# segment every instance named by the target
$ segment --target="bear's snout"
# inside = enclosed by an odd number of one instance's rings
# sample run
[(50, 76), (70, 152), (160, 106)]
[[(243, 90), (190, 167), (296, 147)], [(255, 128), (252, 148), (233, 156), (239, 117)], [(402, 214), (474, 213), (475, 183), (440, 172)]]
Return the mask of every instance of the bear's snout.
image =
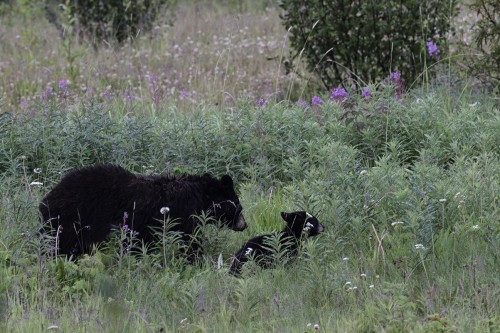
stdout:
[(238, 217), (237, 217), (232, 229), (236, 231), (242, 231), (247, 228), (247, 224), (245, 218), (244, 220), (243, 214), (240, 213)]

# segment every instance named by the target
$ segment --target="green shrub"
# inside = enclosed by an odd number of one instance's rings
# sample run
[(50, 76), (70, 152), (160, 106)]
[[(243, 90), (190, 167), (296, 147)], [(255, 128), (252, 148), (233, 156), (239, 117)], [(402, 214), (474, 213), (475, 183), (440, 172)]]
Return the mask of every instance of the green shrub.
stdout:
[[(98, 0), (67, 0), (65, 6), (64, 15), (70, 15), (73, 19), (69, 19), (72, 26), (77, 27), (81, 33), (97, 41), (116, 39), (119, 43), (129, 38), (136, 36), (139, 32), (148, 31), (152, 28), (152, 24), (159, 14), (164, 12), (163, 10), (175, 4), (175, 0), (141, 0), (137, 1), (125, 0), (110, 0), (106, 1)], [(58, 26), (60, 26), (55, 10), (54, 3), (49, 3), (47, 10), (49, 20)], [(62, 21), (67, 20), (66, 16)]]
[(455, 14), (456, 0), (446, 1), (433, 0), (424, 2), (415, 0), (403, 1), (332, 1), (326, 2), (318, 0), (308, 1), (306, 6), (302, 0), (281, 0), (280, 5), (285, 12), (282, 16), (283, 24), (289, 29), (292, 52), (291, 59), (304, 56), (309, 70), (316, 74), (327, 88), (332, 88), (344, 80), (349, 79), (373, 81), (388, 76), (389, 72), (397, 69), (408, 82), (413, 82), (425, 68), (430, 58), (425, 45), (431, 38), (442, 50), (446, 40), (446, 34), (450, 28), (450, 16)]
[(493, 0), (475, 0), (470, 4), (470, 9), (476, 12), (479, 18), (475, 25), (474, 34), (474, 45), (470, 47), (474, 48), (474, 53), (469, 59), (473, 72), (480, 77), (486, 79), (485, 81), (497, 86), (500, 81), (500, 2)]

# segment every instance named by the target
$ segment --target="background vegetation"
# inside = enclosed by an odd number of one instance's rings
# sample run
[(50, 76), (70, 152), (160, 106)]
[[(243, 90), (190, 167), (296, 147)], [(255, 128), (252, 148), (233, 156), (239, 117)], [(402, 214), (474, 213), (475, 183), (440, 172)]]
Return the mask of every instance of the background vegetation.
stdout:
[[(311, 332), (316, 330), (326, 332), (498, 332), (500, 328), (499, 250), (500, 234), (500, 117), (498, 95), (469, 77), (453, 54), (422, 72), (427, 79), (407, 91), (390, 79), (367, 83), (363, 90), (348, 85), (341, 99), (315, 88), (315, 78), (298, 68), (287, 76), (279, 58), (289, 53), (286, 31), (279, 19), (280, 10), (268, 2), (183, 2), (176, 7), (174, 25), (158, 19), (150, 32), (119, 44), (112, 41), (95, 46), (75, 34), (62, 34), (47, 20), (44, 8), (20, 0), (10, 4), (0, 2), (0, 178), (0, 332), (70, 332)], [(165, 233), (152, 252), (128, 253), (123, 247), (134, 237), (122, 229), (92, 255), (75, 262), (47, 254), (46, 239), (39, 236), (38, 202), (69, 168), (101, 162), (113, 162), (140, 173), (184, 172), (234, 175), (249, 227), (242, 234), (205, 225), (199, 235), (204, 241), (205, 259), (197, 265), (189, 265), (176, 254), (176, 236)], [(227, 274), (231, 256), (250, 236), (282, 229), (279, 211), (311, 210), (326, 227), (325, 233), (307, 242), (298, 258), (279, 263), (267, 271), (248, 264), (240, 280)]]

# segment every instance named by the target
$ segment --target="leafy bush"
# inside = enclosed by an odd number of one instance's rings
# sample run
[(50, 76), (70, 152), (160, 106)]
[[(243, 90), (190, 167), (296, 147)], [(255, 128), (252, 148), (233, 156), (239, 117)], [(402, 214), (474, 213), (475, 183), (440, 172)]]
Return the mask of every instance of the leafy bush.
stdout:
[(408, 1), (332, 1), (326, 2), (319, 0), (308, 1), (306, 6), (302, 0), (282, 0), (280, 6), (286, 11), (282, 16), (283, 23), (290, 31), (290, 42), (293, 49), (291, 59), (304, 56), (309, 70), (318, 75), (326, 87), (330, 88), (344, 80), (349, 79), (374, 81), (388, 75), (391, 70), (398, 69), (407, 81), (412, 82), (424, 69), (431, 56), (426, 52), (426, 44), (430, 38), (442, 47), (445, 43), (447, 33), (450, 28), (450, 16), (455, 14), (456, 0), (448, 1), (431, 0), (423, 2), (414, 0)]
[(475, 49), (474, 55), (470, 57), (469, 61), (474, 73), (485, 79), (494, 85), (500, 84), (500, 2), (493, 0), (475, 0), (470, 4), (470, 9), (476, 11), (479, 19), (475, 25), (474, 34), (474, 46), (470, 46)]
[[(175, 4), (175, 0), (142, 0), (138, 1), (124, 0), (111, 0), (107, 1), (95, 0), (67, 0), (65, 6), (65, 15), (70, 14), (71, 18), (69, 23), (80, 28), (82, 33), (95, 39), (98, 41), (116, 39), (118, 42), (122, 42), (128, 38), (133, 37), (141, 31), (147, 31), (151, 29), (154, 21), (160, 13), (160, 10), (170, 7)], [(57, 18), (54, 12), (54, 3), (47, 7), (49, 18), (52, 22), (59, 26)]]

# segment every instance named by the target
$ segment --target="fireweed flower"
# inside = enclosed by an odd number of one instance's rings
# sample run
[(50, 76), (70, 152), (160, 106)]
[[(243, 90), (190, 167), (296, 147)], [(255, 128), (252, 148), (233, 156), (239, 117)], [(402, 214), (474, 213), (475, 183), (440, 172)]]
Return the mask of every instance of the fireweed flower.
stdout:
[(52, 87), (48, 87), (45, 91), (41, 92), (39, 97), (41, 102), (43, 102), (50, 99), (53, 95), (53, 91)]
[(399, 71), (395, 70), (397, 71), (392, 72), (390, 75), (390, 80), (393, 81), (397, 81), (401, 79), (401, 75)]
[(303, 108), (308, 108), (309, 106), (309, 105), (307, 101), (303, 99), (300, 99), (297, 101), (297, 105)]
[(108, 85), (102, 94), (102, 96), (109, 99), (112, 98), (111, 85)]
[(22, 97), (20, 101), (19, 107), (20, 105), (21, 109), (25, 109), (28, 108), (29, 104), (26, 98)]
[(126, 89), (124, 93), (124, 98), (125, 96), (126, 100), (131, 101), (135, 99), (135, 97), (132, 92), (131, 90), (127, 89)]
[(158, 80), (158, 76), (155, 74), (149, 74), (151, 75), (146, 75), (146, 77), (147, 77), (150, 84), (152, 86), (156, 87)]
[(267, 104), (267, 101), (265, 99), (261, 98), (260, 98), (256, 101), (256, 105), (260, 107), (262, 107)]
[(94, 87), (92, 85), (88, 85), (85, 89), (85, 95), (89, 97), (91, 97), (94, 90)]
[(342, 102), (346, 100), (349, 96), (348, 92), (342, 87), (338, 87), (336, 88), (331, 90), (330, 93), (330, 99), (332, 99), (338, 102)]
[(314, 107), (314, 105), (319, 105), (323, 104), (323, 100), (318, 96), (313, 96), (311, 102), (311, 103)]
[(70, 82), (70, 81), (65, 79), (61, 79), (59, 82), (58, 86), (60, 91), (64, 91), (63, 92), (67, 91), (67, 86)]
[(440, 51), (436, 44), (431, 40), (429, 39), (427, 43), (426, 42), (428, 52), (430, 57), (433, 58), (437, 59), (439, 57)]
[(400, 72), (396, 70), (397, 71), (392, 72), (389, 77), (389, 82), (393, 84), (395, 89), (394, 94), (396, 99), (400, 99), (402, 98), (405, 91), (405, 85)]
[(366, 87), (362, 89), (362, 95), (361, 93), (362, 98), (367, 98), (371, 96), (372, 92), (370, 88), (368, 87)]

